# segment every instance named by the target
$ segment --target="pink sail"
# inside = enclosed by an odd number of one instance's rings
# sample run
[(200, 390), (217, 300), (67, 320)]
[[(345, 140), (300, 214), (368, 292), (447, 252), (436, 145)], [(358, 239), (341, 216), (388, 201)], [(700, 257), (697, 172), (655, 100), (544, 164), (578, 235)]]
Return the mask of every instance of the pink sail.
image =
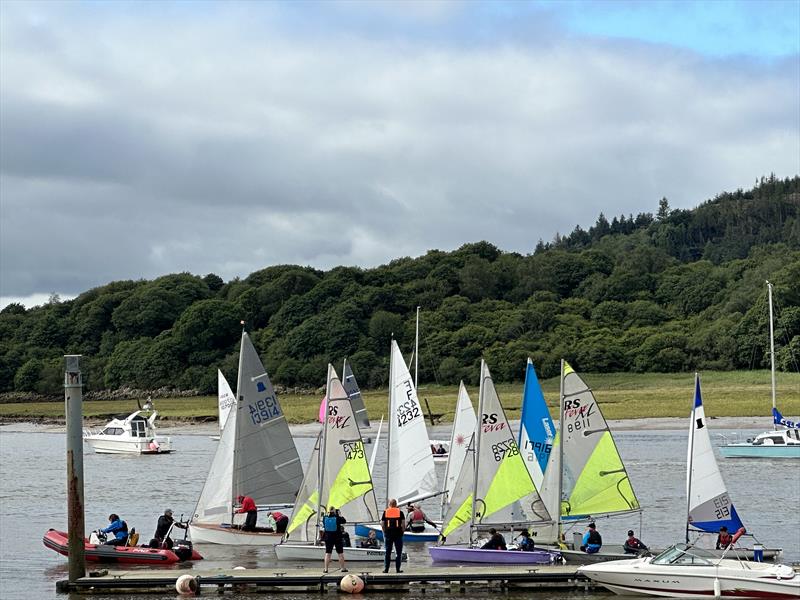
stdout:
[(324, 396), (320, 403), (319, 414), (318, 418), (320, 423), (324, 423), (325, 421), (326, 410), (327, 402), (327, 396)]

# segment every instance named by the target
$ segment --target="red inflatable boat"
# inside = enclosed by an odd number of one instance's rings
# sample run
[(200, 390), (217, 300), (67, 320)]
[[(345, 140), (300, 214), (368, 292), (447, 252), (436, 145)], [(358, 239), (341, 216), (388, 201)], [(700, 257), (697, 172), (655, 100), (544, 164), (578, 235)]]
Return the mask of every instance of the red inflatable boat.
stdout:
[[(85, 556), (87, 561), (96, 562), (110, 562), (136, 564), (171, 564), (187, 560), (199, 560), (203, 557), (194, 549), (183, 546), (172, 549), (156, 549), (138, 546), (117, 546), (92, 544), (88, 540), (84, 539)], [(68, 533), (51, 529), (43, 537), (44, 546), (68, 557)]]

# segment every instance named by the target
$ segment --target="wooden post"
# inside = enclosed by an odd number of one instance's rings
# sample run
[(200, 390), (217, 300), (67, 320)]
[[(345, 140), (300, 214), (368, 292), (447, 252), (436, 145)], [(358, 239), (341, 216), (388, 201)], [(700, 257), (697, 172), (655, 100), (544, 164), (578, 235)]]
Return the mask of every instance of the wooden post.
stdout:
[(82, 381), (79, 363), (80, 355), (65, 355), (65, 378), (64, 382), (66, 426), (67, 498), (68, 522), (68, 547), (69, 551), (68, 572), (68, 579), (71, 584), (85, 576), (85, 553), (84, 542), (85, 530), (84, 507), (83, 450), (82, 387)]

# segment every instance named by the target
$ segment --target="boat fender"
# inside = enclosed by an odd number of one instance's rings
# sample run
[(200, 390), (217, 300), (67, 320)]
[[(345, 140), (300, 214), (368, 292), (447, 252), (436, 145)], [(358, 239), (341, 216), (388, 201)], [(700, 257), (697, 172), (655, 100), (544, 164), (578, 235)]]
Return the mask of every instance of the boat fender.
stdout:
[(363, 579), (356, 575), (348, 574), (343, 577), (340, 582), (340, 587), (341, 591), (352, 594), (357, 594), (363, 591), (365, 585)]
[(715, 578), (714, 581), (713, 585), (714, 589), (714, 598), (720, 598), (721, 596), (721, 586), (718, 578)]
[(736, 543), (736, 542), (740, 537), (746, 533), (746, 529), (742, 526), (741, 528), (737, 530), (732, 539), (729, 545), (730, 546), (731, 546)]
[(181, 595), (195, 594), (197, 592), (198, 588), (197, 580), (191, 574), (183, 574), (176, 581), (175, 587), (177, 592)]

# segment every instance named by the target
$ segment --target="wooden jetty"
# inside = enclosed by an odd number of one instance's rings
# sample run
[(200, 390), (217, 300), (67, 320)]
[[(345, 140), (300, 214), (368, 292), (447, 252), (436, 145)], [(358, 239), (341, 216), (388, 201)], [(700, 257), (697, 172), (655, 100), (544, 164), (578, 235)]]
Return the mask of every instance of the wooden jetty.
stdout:
[[(344, 574), (336, 570), (326, 574), (319, 568), (260, 568), (254, 569), (182, 570), (101, 570), (73, 582), (61, 581), (56, 585), (59, 592), (98, 593), (163, 593), (167, 590), (174, 592), (177, 579), (182, 575), (188, 574), (195, 578), (198, 587), (197, 595), (208, 593), (223, 593), (227, 590), (248, 591), (304, 591), (317, 593), (336, 590)], [(575, 566), (466, 566), (418, 567), (404, 564), (404, 572), (383, 574), (382, 569), (366, 570), (355, 567), (348, 572), (361, 577), (365, 583), (365, 591), (411, 591), (424, 594), (427, 590), (436, 591), (464, 592), (476, 589), (504, 589), (516, 587), (562, 589), (588, 589), (593, 586), (590, 581), (578, 573)]]

